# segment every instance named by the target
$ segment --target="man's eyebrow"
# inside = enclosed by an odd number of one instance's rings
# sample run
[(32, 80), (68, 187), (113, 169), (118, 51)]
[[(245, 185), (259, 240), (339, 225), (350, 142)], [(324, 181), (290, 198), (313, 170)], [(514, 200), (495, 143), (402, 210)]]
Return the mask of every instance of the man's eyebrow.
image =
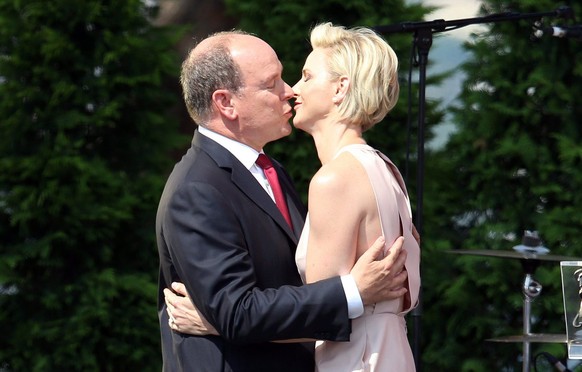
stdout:
[(270, 83), (272, 81), (277, 79), (280, 75), (278, 73), (274, 73), (270, 75), (269, 75), (263, 79), (262, 78), (262, 82), (263, 84)]
[[(269, 82), (273, 80), (275, 80), (281, 77), (282, 77), (282, 69), (281, 71), (277, 71), (272, 73), (272, 74), (267, 76), (264, 80), (264, 82)], [(282, 65), (281, 66), (282, 68)]]

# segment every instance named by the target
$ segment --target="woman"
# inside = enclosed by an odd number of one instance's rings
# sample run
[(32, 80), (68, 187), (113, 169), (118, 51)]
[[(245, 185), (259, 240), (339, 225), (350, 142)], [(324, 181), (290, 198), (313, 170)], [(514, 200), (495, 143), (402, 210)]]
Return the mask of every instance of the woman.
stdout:
[[(350, 342), (319, 342), (316, 349), (316, 370), (322, 372), (363, 371), (400, 372), (416, 370), (407, 337), (404, 317), (417, 303), (420, 284), (418, 236), (412, 222), (410, 206), (404, 182), (397, 169), (388, 158), (366, 144), (361, 134), (383, 119), (396, 103), (399, 91), (397, 72), (397, 57), (389, 45), (378, 35), (366, 28), (347, 29), (326, 23), (316, 26), (311, 33), (312, 51), (306, 60), (301, 79), (293, 88), (296, 100), (293, 126), (312, 135), (322, 165), (311, 181), (309, 191), (309, 213), (297, 250), (296, 261), (304, 282), (311, 282), (330, 277), (349, 273), (356, 260), (373, 244), (377, 236), (384, 235), (388, 247), (400, 236), (404, 236), (404, 245), (407, 252), (405, 269), (408, 273), (407, 294), (399, 299), (367, 306), (363, 316), (353, 320)], [(179, 311), (183, 314), (191, 310), (190, 316), (182, 316), (197, 321), (171, 323), (172, 329), (194, 334), (218, 333), (190, 307)], [(171, 319), (174, 307), (168, 304)], [(179, 293), (185, 293), (180, 287), (173, 287)]]
[(416, 305), (420, 286), (419, 265), (420, 252), (412, 221), (410, 205), (404, 183), (397, 169), (387, 157), (366, 144), (361, 134), (383, 119), (396, 103), (399, 91), (397, 71), (398, 61), (395, 53), (387, 43), (370, 29), (362, 28), (346, 29), (326, 22), (314, 28), (311, 33), (312, 51), (306, 60), (301, 79), (293, 88), (296, 95), (294, 126), (308, 133), (313, 137), (322, 166), (312, 179), (309, 189), (308, 217), (298, 246), (296, 261), (305, 283), (347, 273), (361, 254), (370, 246), (376, 236), (383, 235), (388, 245), (403, 234), (407, 252), (408, 292), (403, 298), (366, 307), (364, 315), (352, 321), (352, 332), (349, 343), (321, 342), (316, 346), (316, 365), (318, 371), (414, 371), (414, 362), (407, 336), (404, 315)]

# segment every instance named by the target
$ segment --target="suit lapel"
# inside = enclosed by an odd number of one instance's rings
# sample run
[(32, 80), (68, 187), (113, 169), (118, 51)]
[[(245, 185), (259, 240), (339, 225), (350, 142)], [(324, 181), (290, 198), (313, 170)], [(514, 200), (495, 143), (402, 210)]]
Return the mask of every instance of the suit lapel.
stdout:
[[(287, 223), (275, 204), (269, 196), (246, 167), (227, 150), (216, 142), (200, 134), (196, 130), (192, 143), (194, 147), (198, 147), (208, 154), (217, 164), (220, 168), (231, 173), (231, 181), (261, 209), (265, 211), (285, 232), (297, 245), (299, 235), (294, 232)], [(298, 212), (298, 208), (294, 201), (289, 202), (289, 195), (288, 183), (284, 186), (284, 193), (286, 194), (293, 223), (296, 224), (302, 228), (304, 222), (302, 217), (297, 218)], [(277, 166), (277, 171), (280, 175), (280, 171)]]

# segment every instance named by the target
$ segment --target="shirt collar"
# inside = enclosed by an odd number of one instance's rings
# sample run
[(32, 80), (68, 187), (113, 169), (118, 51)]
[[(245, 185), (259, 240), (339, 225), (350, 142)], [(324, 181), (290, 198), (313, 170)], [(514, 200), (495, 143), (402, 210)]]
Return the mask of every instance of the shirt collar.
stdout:
[(246, 168), (250, 170), (255, 163), (258, 157), (259, 153), (254, 149), (242, 143), (226, 137), (201, 126), (198, 126), (198, 130), (200, 134), (205, 136), (213, 140), (223, 147), (236, 157)]

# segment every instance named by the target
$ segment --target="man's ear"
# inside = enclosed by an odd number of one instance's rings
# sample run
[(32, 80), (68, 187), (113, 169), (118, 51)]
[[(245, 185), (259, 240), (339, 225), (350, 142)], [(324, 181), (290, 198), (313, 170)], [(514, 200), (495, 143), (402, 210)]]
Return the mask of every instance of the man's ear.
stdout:
[(347, 76), (343, 76), (339, 78), (336, 88), (336, 92), (333, 98), (333, 102), (338, 104), (341, 103), (347, 94), (350, 84), (350, 80)]
[(215, 91), (212, 96), (212, 100), (218, 112), (223, 116), (230, 120), (234, 120), (238, 117), (234, 106), (232, 100), (232, 95), (230, 91), (224, 89), (220, 89)]

